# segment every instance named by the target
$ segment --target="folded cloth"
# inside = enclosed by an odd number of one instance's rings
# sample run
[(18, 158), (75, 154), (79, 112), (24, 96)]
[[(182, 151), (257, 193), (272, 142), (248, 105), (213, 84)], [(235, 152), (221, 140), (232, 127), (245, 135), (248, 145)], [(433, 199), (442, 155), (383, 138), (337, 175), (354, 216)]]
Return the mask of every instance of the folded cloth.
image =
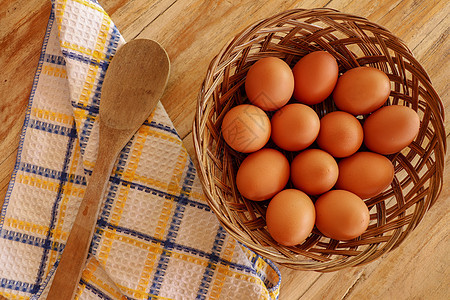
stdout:
[[(251, 251), (229, 236), (219, 223), (206, 203), (194, 166), (161, 103), (122, 151), (113, 170), (92, 241), (87, 264), (76, 292), (77, 299), (274, 299), (278, 297), (280, 282), (280, 273), (274, 264)], [(125, 42), (109, 17), (98, 3), (84, 0), (53, 0), (51, 14), (26, 114), (17, 160), (1, 213), (0, 226), (0, 295), (12, 299), (44, 299), (47, 293), (93, 167), (98, 144), (98, 129), (97, 120), (102, 84), (108, 64), (116, 51)]]

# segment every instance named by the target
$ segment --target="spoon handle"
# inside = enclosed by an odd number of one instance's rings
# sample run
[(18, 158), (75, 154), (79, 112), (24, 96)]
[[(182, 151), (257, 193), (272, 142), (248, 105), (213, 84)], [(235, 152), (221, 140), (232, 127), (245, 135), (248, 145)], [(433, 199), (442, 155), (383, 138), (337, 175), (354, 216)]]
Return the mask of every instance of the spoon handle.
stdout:
[(88, 253), (103, 197), (116, 159), (120, 151), (127, 141), (120, 141), (122, 146), (118, 148), (117, 144), (118, 140), (109, 134), (109, 130), (103, 132), (101, 127), (100, 132), (100, 140), (96, 163), (91, 176), (72, 228), (64, 249), (58, 266), (48, 295), (46, 300), (66, 300), (73, 299), (74, 295), (87, 259)]

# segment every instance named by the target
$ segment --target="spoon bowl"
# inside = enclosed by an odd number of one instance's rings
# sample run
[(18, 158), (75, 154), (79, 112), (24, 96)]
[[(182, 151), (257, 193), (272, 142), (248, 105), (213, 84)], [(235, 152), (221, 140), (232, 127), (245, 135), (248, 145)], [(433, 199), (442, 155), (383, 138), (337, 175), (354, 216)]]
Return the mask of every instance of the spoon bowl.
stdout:
[(130, 42), (119, 48), (114, 58), (111, 62), (107, 70), (102, 89), (101, 102), (99, 113), (100, 119), (102, 123), (110, 127), (118, 129), (133, 129), (142, 124), (148, 117), (153, 110), (156, 104), (162, 95), (167, 82), (170, 71), (170, 63), (166, 52), (157, 42), (145, 39), (138, 39)]

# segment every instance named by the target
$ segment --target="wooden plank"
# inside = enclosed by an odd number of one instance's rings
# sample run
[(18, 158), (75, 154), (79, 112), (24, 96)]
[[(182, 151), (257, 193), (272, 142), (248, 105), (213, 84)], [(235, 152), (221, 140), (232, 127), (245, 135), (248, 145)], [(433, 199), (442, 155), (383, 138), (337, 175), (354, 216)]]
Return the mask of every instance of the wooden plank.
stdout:
[(189, 134), (185, 136), (182, 140), (185, 147), (188, 153), (193, 160), (195, 157), (195, 152), (193, 140), (192, 133), (191, 131)]
[(5, 198), (7, 188), (10, 180), (11, 174), (14, 168), (15, 163), (17, 154), (17, 150), (16, 150), (6, 157), (0, 164), (0, 203), (1, 205), (1, 201)]

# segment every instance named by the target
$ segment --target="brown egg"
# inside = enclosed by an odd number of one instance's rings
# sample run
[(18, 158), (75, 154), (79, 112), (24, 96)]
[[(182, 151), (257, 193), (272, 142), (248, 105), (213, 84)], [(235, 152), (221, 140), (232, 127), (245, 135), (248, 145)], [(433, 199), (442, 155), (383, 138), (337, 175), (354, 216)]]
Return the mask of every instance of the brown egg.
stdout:
[(271, 137), (275, 144), (281, 148), (290, 151), (298, 151), (304, 149), (312, 144), (318, 135), (320, 127), (320, 121), (316, 112), (308, 106), (298, 103), (286, 105), (275, 113), (272, 118), (271, 121), (272, 130)]
[(395, 153), (401, 150), (407, 146), (414, 140), (418, 133), (420, 128), (420, 119), (417, 113), (412, 109), (408, 107), (400, 105), (384, 106), (372, 114), (366, 119), (363, 126), (364, 130), (364, 144), (371, 150), (386, 155)]
[(363, 199), (369, 198), (377, 195), (386, 189), (392, 182), (394, 175), (394, 167), (389, 159), (379, 154), (371, 152), (358, 152), (347, 158), (342, 159), (339, 163), (339, 176), (336, 184), (336, 188), (339, 189), (347, 190), (354, 193)]
[(294, 159), (291, 164), (291, 181), (296, 188), (310, 195), (317, 195), (328, 191), (334, 186), (337, 180), (339, 172), (338, 169), (338, 165), (333, 157), (325, 151), (318, 149), (309, 149), (299, 153)]
[(295, 189), (287, 189), (278, 193), (270, 202), (267, 209), (266, 216), (267, 227), (270, 234), (278, 243), (287, 246), (293, 246), (301, 243), (311, 234), (315, 221), (315, 210), (314, 205), (310, 198), (304, 193)]
[(390, 81), (387, 75), (383, 72), (375, 68), (369, 67), (358, 67), (349, 70), (339, 77), (335, 88), (333, 92), (333, 99), (336, 105), (339, 109), (350, 113), (354, 115), (365, 114), (371, 113), (383, 105), (389, 97), (390, 91)]
[(233, 149), (240, 152), (247, 153), (256, 151), (262, 148), (270, 138), (271, 130), (270, 120), (264, 111), (253, 105), (244, 104), (234, 107), (227, 112), (223, 120), (221, 129), (225, 142)]
[(267, 200), (283, 189), (289, 180), (290, 170), (290, 166), (286, 157), (280, 152), (274, 149), (264, 148), (247, 156), (240, 165), (236, 176), (236, 185), (241, 195), (250, 200), (258, 201)]
[(338, 79), (339, 71), (338, 65), (336, 60), (330, 53), (323, 51), (316, 51), (308, 54), (299, 60), (294, 67), (293, 70), (295, 84), (294, 91), (294, 98), (301, 103), (311, 105), (319, 103), (326, 99), (332, 92)]
[(337, 111), (326, 114), (320, 121), (320, 130), (317, 138), (317, 142), (320, 148), (326, 151), (335, 157), (346, 157), (351, 155), (357, 151), (363, 142), (363, 130), (361, 125), (358, 120), (352, 115), (348, 113), (340, 111)]
[(364, 233), (368, 226), (370, 219), (369, 211), (366, 205), (362, 199), (353, 193), (343, 190), (331, 190), (318, 198), (315, 203), (316, 215), (316, 225), (321, 233), (330, 238), (337, 240), (349, 240), (357, 237)]
[(288, 64), (279, 58), (273, 57), (266, 57), (259, 60), (251, 66), (246, 76), (245, 85), (246, 93), (251, 103), (266, 111), (272, 111), (278, 109), (286, 104), (290, 99), (294, 89), (294, 79), (292, 71)]

